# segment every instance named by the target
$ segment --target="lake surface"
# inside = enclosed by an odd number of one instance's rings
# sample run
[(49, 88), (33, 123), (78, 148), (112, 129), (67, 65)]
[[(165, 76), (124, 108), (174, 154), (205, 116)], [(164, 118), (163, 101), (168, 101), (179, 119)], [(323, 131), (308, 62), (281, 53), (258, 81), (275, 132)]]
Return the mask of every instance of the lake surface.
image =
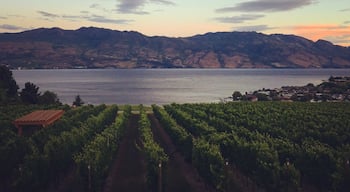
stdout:
[(75, 96), (79, 94), (85, 103), (94, 104), (142, 104), (148, 105), (153, 104), (166, 104), (174, 102), (178, 103), (211, 102), (218, 102), (227, 97), (231, 96), (234, 91), (248, 92), (264, 88), (280, 88), (281, 86), (292, 85), (300, 86), (309, 83), (319, 84), (323, 80), (327, 80), (331, 75), (336, 76), (350, 76), (350, 69), (66, 69), (64, 70), (13, 70), (14, 77), (21, 89), (24, 87), (25, 82), (31, 82), (40, 87), (39, 91), (43, 92), (47, 90), (55, 92), (58, 96), (61, 102), (70, 104), (74, 101)]

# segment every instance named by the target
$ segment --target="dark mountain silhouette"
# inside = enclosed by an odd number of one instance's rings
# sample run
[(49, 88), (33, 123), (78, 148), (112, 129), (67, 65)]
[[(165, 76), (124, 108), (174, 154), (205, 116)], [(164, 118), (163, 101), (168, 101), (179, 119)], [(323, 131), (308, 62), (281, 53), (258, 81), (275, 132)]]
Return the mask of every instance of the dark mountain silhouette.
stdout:
[(111, 30), (91, 27), (87, 28), (83, 27), (77, 30), (63, 30), (59, 28), (47, 29), (43, 28), (17, 33), (0, 33), (0, 63), (13, 67), (34, 68), (74, 68), (78, 67), (95, 68), (104, 68), (108, 67), (121, 68), (350, 68), (350, 47), (342, 47), (323, 40), (314, 42), (299, 36), (278, 34), (270, 35), (253, 32), (227, 32), (209, 33), (186, 38), (172, 38), (156, 36), (149, 37), (137, 32)]

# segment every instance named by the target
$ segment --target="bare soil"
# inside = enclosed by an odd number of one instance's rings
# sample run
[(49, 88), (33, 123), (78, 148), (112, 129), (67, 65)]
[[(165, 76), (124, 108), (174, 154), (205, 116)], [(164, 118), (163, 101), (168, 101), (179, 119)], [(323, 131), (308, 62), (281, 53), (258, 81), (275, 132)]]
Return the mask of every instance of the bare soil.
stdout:
[(195, 169), (192, 165), (185, 161), (185, 160), (181, 153), (179, 152), (169, 136), (165, 131), (153, 114), (147, 114), (151, 122), (151, 125), (155, 141), (159, 143), (163, 148), (169, 157), (169, 160), (165, 168), (165, 179), (164, 187), (163, 191), (170, 192), (186, 191), (197, 192), (207, 192), (216, 191), (212, 187), (207, 185), (204, 180), (200, 177)]
[(129, 120), (129, 124), (126, 130), (126, 132), (119, 146), (119, 148), (112, 166), (109, 175), (106, 180), (104, 188), (104, 192), (112, 192), (116, 191), (121, 192), (142, 192), (147, 191), (146, 176), (146, 168), (144, 158), (141, 151), (137, 147), (137, 145), (140, 146), (139, 134), (138, 129), (138, 123), (140, 116), (139, 114), (132, 114)]

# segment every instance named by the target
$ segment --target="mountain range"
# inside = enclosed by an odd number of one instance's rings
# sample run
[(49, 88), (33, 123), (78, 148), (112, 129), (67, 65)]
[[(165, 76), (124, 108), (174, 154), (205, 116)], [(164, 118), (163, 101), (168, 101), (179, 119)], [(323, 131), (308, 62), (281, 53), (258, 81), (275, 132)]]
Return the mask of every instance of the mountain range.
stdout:
[(84, 27), (77, 30), (65, 30), (58, 28), (43, 28), (17, 33), (0, 33), (0, 64), (4, 64), (14, 68), (130, 68), (350, 68), (350, 47), (338, 46), (324, 40), (319, 40), (315, 42), (299, 36), (278, 34), (268, 35), (255, 32), (224, 32), (210, 33), (183, 38), (172, 38), (160, 36), (149, 37), (135, 31), (120, 31), (90, 27)]

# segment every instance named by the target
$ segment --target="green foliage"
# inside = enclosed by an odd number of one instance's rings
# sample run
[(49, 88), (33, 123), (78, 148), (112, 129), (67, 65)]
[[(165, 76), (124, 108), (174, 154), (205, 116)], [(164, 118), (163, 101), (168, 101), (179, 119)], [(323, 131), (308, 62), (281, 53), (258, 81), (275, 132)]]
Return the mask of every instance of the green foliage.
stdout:
[(150, 122), (144, 109), (142, 105), (140, 107), (140, 114), (139, 127), (142, 145), (142, 150), (145, 155), (146, 159), (147, 167), (147, 181), (150, 188), (153, 192), (156, 189), (157, 179), (159, 176), (159, 169), (165, 165), (168, 160), (168, 157), (161, 146), (160, 145), (154, 141), (153, 134), (151, 128)]
[(30, 148), (30, 144), (25, 138), (21, 137), (20, 137), (15, 133), (12, 131), (7, 129), (0, 132), (0, 142), (1, 140), (0, 149), (0, 178), (3, 182), (7, 180), (13, 176), (13, 173), (12, 173), (14, 169), (18, 170), (18, 166), (19, 164), (23, 159), (26, 153), (31, 150)]
[[(194, 114), (190, 115), (180, 110), (180, 105), (173, 104), (165, 106), (165, 108), (170, 115), (174, 117), (178, 124), (180, 124), (193, 135), (196, 139), (191, 139), (192, 149), (191, 153), (192, 155), (192, 163), (196, 168), (201, 176), (209, 183), (219, 190), (223, 190), (223, 185), (224, 171), (223, 166), (224, 162), (221, 154), (220, 149), (217, 145), (213, 143), (209, 143), (205, 138), (209, 138), (211, 134), (217, 131), (213, 127), (209, 126), (206, 122), (193, 118)], [(201, 114), (204, 118), (205, 114), (199, 112), (195, 114), (200, 114)]]
[(241, 100), (242, 96), (242, 94), (238, 91), (234, 91), (232, 95), (232, 97), (233, 101), (237, 101)]
[(158, 106), (154, 105), (152, 107), (155, 115), (169, 135), (180, 151), (188, 161), (192, 161), (192, 154), (193, 140), (191, 135), (187, 133), (185, 129), (181, 127), (175, 122), (173, 118), (171, 118), (167, 112), (163, 109)]
[(80, 127), (86, 119), (87, 119), (91, 116), (95, 116), (97, 115), (106, 108), (106, 105), (102, 105), (96, 106), (88, 105), (81, 107), (67, 110), (61, 118), (53, 124), (48, 127), (44, 129), (41, 129), (33, 134), (30, 138), (32, 140), (39, 150), (41, 153), (43, 150), (43, 148), (46, 143), (50, 138), (51, 137), (60, 135), (61, 133), (65, 131), (69, 131), (74, 128), (76, 127)]
[(39, 88), (35, 84), (28, 82), (24, 84), (26, 85), (25, 86), (22, 90), (20, 94), (20, 97), (23, 103), (30, 104), (37, 104), (39, 103), (39, 99), (40, 93), (38, 92)]
[(335, 158), (333, 149), (332, 149), (327, 145), (319, 142), (312, 139), (307, 139), (303, 141), (301, 146), (300, 157), (296, 160), (295, 164), (310, 181), (323, 188), (329, 188), (332, 184), (332, 175), (335, 173), (337, 164), (336, 158)]
[(215, 130), (214, 128), (209, 126), (204, 122), (198, 120), (194, 118), (193, 119), (193, 114), (191, 115), (182, 111), (177, 109), (177, 105), (175, 104), (171, 104), (173, 105), (168, 105), (164, 106), (165, 109), (169, 114), (171, 116), (175, 119), (178, 124), (186, 128), (193, 136), (197, 137), (200, 135), (210, 135), (210, 134), (215, 132)]
[(194, 141), (192, 158), (192, 162), (193, 164), (197, 169), (199, 173), (205, 180), (211, 184), (216, 187), (216, 189), (222, 190), (223, 186), (224, 174), (224, 160), (222, 156), (218, 145), (208, 143), (208, 142), (201, 138), (199, 139), (195, 139)]
[(269, 100), (267, 95), (262, 93), (256, 93), (255, 95), (258, 99), (258, 101), (268, 101)]
[(14, 191), (10, 189), (13, 184), (13, 181), (17, 178), (20, 173), (19, 169), (22, 169), (24, 160), (27, 155), (33, 153), (36, 149), (35, 145), (30, 138), (26, 137), (21, 137), (17, 135), (17, 130), (12, 123), (15, 119), (21, 116), (31, 112), (35, 110), (44, 109), (63, 109), (65, 106), (50, 105), (46, 106), (38, 105), (5, 105), (0, 107), (0, 155), (0, 178), (0, 184), (8, 183), (3, 190), (6, 191)]
[[(317, 187), (321, 191), (349, 191), (350, 175), (349, 161), (350, 157), (350, 103), (299, 103), (261, 102), (260, 103), (178, 104), (166, 105), (164, 109), (158, 106), (152, 106), (155, 115), (179, 150), (205, 180), (219, 191), (225, 191), (225, 181), (231, 181), (229, 174), (224, 174), (224, 162), (237, 169), (261, 188), (267, 191), (296, 191), (303, 190), (301, 183)], [(102, 105), (96, 107), (89, 105), (72, 109), (66, 106), (14, 105), (0, 106), (0, 177), (2, 184), (12, 180), (5, 188), (5, 191), (45, 191), (48, 186), (61, 179), (68, 169), (76, 164), (78, 168), (78, 176), (87, 187), (89, 179), (88, 165), (90, 165), (91, 184), (94, 191), (100, 191), (114, 153), (118, 148), (120, 139), (123, 135), (126, 123), (131, 110), (130, 106), (126, 106), (124, 112), (116, 117), (118, 107)], [(145, 154), (148, 172), (147, 176), (149, 184), (154, 188), (159, 172), (159, 162), (166, 166), (167, 157), (162, 148), (154, 141), (150, 124), (145, 111), (141, 106), (139, 126), (142, 144), (140, 148)], [(18, 117), (37, 109), (50, 109), (48, 108), (62, 109), (66, 111), (62, 118), (53, 125), (40, 130), (29, 137), (18, 137), (12, 121)]]
[(37, 146), (32, 144), (33, 152), (26, 155), (25, 160), (24, 158), (22, 173), (16, 176), (15, 184), (17, 189), (26, 189), (26, 188), (38, 190), (38, 189), (42, 190), (46, 189), (50, 182), (60, 179), (60, 176), (65, 174), (64, 173), (74, 164), (73, 155), (79, 152), (85, 144), (92, 140), (94, 136), (104, 130), (108, 126), (112, 124), (115, 119), (118, 110), (117, 106), (110, 106), (106, 108), (96, 116), (92, 116), (86, 120), (80, 120), (84, 122), (75, 127), (72, 127), (66, 131), (64, 131), (57, 135), (50, 136), (46, 143), (44, 145), (41, 153), (40, 150)]
[(279, 187), (280, 191), (293, 192), (300, 191), (300, 172), (296, 169), (294, 165), (289, 163), (290, 162), (286, 162), (285, 164), (281, 166), (280, 175), (280, 180)]
[(84, 147), (82, 151), (74, 156), (74, 160), (78, 167), (78, 171), (80, 176), (84, 178), (85, 186), (88, 186), (89, 178), (90, 176), (92, 188), (95, 191), (101, 191), (104, 182), (107, 176), (108, 171), (113, 159), (113, 156), (118, 148), (120, 141), (124, 134), (126, 127), (131, 111), (131, 107), (127, 106), (122, 114), (117, 117), (114, 124), (108, 127), (102, 132), (100, 134), (96, 135), (94, 139), (87, 143)]
[(1, 73), (0, 80), (0, 103), (4, 102), (8, 100), (13, 101), (17, 99), (17, 91), (19, 88), (15, 80), (14, 80), (12, 72), (9, 69), (9, 68), (3, 65), (0, 65), (0, 75)]
[(271, 191), (283, 189), (283, 191), (298, 191), (301, 187), (301, 181), (305, 181), (309, 184), (323, 190), (346, 191), (348, 180), (349, 171), (347, 162), (350, 157), (349, 148), (350, 136), (349, 132), (350, 118), (349, 103), (294, 103), (272, 102), (260, 102), (258, 103), (197, 104), (169, 105), (165, 107), (169, 114), (190, 133), (197, 138), (203, 139), (212, 144), (219, 146), (222, 156), (261, 187)]
[[(46, 90), (42, 96), (39, 92), (39, 86), (38, 88), (35, 84), (28, 82), (26, 84), (25, 82), (25, 87), (21, 90), (20, 94), (20, 98), (23, 103), (28, 104), (43, 104), (48, 105), (57, 104), (61, 104), (56, 94), (52, 92)], [(13, 103), (17, 101), (18, 101), (18, 91), (17, 91), (19, 88), (16, 82), (13, 77), (12, 73), (6, 66), (2, 65), (0, 65), (0, 104), (4, 104)]]
[(77, 95), (75, 98), (75, 102), (74, 100), (73, 105), (78, 107), (83, 105), (84, 103), (85, 102), (81, 99), (80, 95)]
[(40, 95), (38, 99), (39, 99), (39, 103), (42, 104), (46, 105), (53, 104), (60, 104), (60, 102), (58, 98), (57, 94), (56, 94), (53, 92), (49, 91), (45, 91), (42, 95)]

